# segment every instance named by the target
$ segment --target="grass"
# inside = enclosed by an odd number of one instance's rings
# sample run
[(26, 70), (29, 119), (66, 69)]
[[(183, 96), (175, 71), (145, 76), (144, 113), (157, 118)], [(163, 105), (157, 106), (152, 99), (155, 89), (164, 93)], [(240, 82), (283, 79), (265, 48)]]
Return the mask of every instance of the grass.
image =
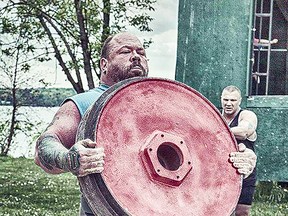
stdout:
[[(47, 174), (34, 164), (33, 160), (29, 159), (21, 158), (0, 157), (0, 215), (7, 216), (62, 216), (66, 215), (73, 216), (78, 216), (79, 200), (80, 193), (76, 177), (69, 173), (58, 175), (51, 175)], [(284, 216), (288, 215), (288, 191), (278, 186), (275, 182), (264, 183), (260, 182), (256, 187), (255, 200), (252, 207), (251, 216)]]
[(15, 159), (7, 157), (0, 157), (0, 216), (18, 216), (23, 215), (36, 216), (60, 216), (65, 215), (74, 216), (78, 215), (79, 201), (80, 193), (76, 177), (69, 173), (58, 175), (51, 175), (47, 174), (34, 164), (34, 161), (30, 159), (20, 158)]
[(287, 216), (288, 214), (288, 207), (287, 203), (285, 204), (281, 204), (272, 202), (263, 202), (255, 201), (253, 204), (251, 215), (252, 216)]

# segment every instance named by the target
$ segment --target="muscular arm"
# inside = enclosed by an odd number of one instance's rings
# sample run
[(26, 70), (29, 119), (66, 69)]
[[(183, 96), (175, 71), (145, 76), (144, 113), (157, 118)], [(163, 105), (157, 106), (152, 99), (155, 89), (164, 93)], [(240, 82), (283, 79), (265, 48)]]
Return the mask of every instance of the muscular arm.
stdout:
[(234, 127), (231, 128), (232, 133), (235, 135), (236, 139), (243, 140), (247, 139), (248, 138), (252, 139), (256, 139), (257, 135), (256, 133), (257, 123), (257, 117), (254, 112), (247, 110), (243, 110), (245, 111), (242, 111), (239, 117), (239, 119), (238, 126)]
[(60, 107), (53, 120), (46, 130), (38, 139), (36, 144), (35, 163), (41, 167), (45, 171), (51, 174), (57, 174), (69, 171), (78, 176), (79, 177), (85, 176), (92, 173), (99, 173), (103, 171), (104, 167), (104, 149), (101, 147), (96, 147), (96, 143), (90, 139), (80, 140), (75, 143), (76, 139), (77, 129), (81, 119), (79, 112), (76, 106), (72, 101), (68, 101)]
[(61, 106), (55, 115), (53, 120), (46, 130), (38, 139), (36, 143), (35, 159), (35, 163), (41, 167), (45, 171), (52, 174), (56, 174), (68, 171), (66, 153), (67, 155), (69, 149), (74, 145), (77, 131), (78, 124), (80, 123), (81, 118), (78, 110), (76, 106), (72, 101), (68, 101)]

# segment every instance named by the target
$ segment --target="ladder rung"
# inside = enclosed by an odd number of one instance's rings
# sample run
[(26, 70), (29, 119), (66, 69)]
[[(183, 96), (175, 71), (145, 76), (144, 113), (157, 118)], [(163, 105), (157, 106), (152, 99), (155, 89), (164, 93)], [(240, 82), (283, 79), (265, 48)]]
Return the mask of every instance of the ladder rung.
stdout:
[(269, 74), (265, 73), (253, 72), (252, 75), (263, 76), (267, 76)]
[[(287, 49), (271, 49), (272, 52), (287, 52)], [(262, 51), (268, 51), (268, 49), (262, 49)]]
[[(270, 51), (273, 52), (287, 52), (288, 50), (286, 49), (272, 49), (271, 47)], [(265, 48), (260, 49), (262, 48), (258, 49), (259, 48), (255, 49), (254, 47), (253, 51), (260, 51), (265, 52), (269, 50), (267, 49), (263, 49)]]
[(258, 43), (259, 44), (254, 44), (254, 46), (259, 47), (267, 47), (272, 44), (268, 44)]
[(271, 13), (256, 13), (255, 15), (258, 17), (270, 17), (271, 15)]

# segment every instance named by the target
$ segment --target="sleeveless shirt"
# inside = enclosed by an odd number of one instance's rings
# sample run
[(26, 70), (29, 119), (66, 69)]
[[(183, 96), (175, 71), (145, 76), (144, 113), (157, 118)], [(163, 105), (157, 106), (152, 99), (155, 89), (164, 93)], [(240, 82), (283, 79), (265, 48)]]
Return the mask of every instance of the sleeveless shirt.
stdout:
[[(255, 152), (255, 150), (254, 143), (256, 142), (247, 139), (243, 140), (240, 140), (236, 139), (236, 140), (238, 144), (240, 143), (244, 143), (246, 147), (250, 149)], [(244, 110), (240, 110), (234, 118), (230, 123), (229, 126), (230, 128), (238, 126), (240, 113)]]
[[(243, 180), (243, 184), (242, 189), (245, 187), (250, 186), (255, 186), (256, 182), (256, 166), (253, 171), (247, 178)], [(246, 147), (250, 149), (254, 152), (255, 152), (255, 146), (254, 148), (255, 141), (247, 140), (249, 139), (241, 140), (236, 139), (237, 143), (243, 143)], [(240, 113), (244, 110), (241, 109), (230, 123), (229, 126), (230, 128), (238, 126)]]
[[(62, 104), (67, 101), (70, 100), (72, 100), (77, 107), (82, 118), (85, 113), (90, 106), (106, 91), (109, 87), (109, 86), (102, 84), (99, 85), (99, 86), (86, 92), (75, 95), (64, 100), (64, 101)], [(87, 213), (92, 214), (94, 214), (93, 213), (88, 204), (81, 191), (81, 195), (80, 200), (82, 210)]]
[(72, 100), (75, 104), (77, 107), (82, 118), (88, 108), (110, 87), (101, 83), (99, 86), (86, 92), (75, 95), (64, 100), (64, 101), (62, 104), (67, 101), (70, 100)]

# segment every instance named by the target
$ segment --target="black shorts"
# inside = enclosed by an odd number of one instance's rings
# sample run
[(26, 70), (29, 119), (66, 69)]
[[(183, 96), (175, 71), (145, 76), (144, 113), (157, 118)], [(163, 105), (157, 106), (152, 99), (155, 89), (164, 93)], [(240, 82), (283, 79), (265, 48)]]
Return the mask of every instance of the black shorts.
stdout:
[(250, 176), (243, 180), (242, 188), (240, 197), (238, 203), (239, 204), (251, 205), (253, 200), (253, 196), (255, 191), (256, 183), (256, 170), (254, 170)]

